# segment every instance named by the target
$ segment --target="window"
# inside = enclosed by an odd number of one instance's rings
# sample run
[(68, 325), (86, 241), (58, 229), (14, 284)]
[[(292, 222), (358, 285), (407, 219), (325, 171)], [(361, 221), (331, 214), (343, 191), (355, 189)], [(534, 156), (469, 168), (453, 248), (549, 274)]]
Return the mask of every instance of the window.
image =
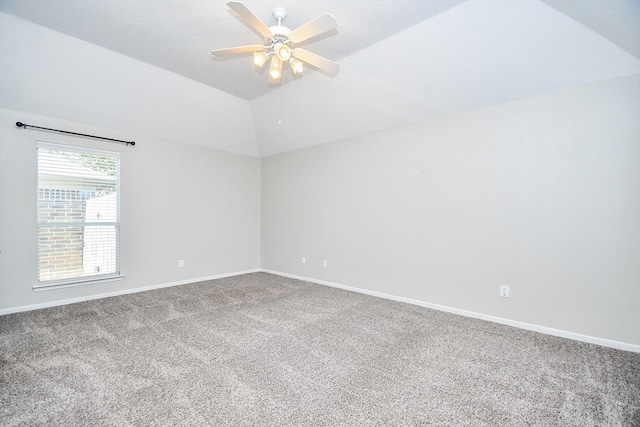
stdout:
[(120, 191), (119, 174), (119, 153), (38, 142), (37, 149), (38, 190), (38, 284), (34, 288), (48, 288), (120, 277), (119, 266), (119, 195)]

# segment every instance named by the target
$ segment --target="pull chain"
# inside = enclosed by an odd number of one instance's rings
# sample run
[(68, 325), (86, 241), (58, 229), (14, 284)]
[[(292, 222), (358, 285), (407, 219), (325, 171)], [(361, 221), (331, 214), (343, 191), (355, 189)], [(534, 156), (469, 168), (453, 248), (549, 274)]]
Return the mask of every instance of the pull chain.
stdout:
[(282, 100), (281, 85), (278, 89), (279, 104), (278, 113), (278, 121), (277, 119), (278, 127), (278, 134), (282, 135)]

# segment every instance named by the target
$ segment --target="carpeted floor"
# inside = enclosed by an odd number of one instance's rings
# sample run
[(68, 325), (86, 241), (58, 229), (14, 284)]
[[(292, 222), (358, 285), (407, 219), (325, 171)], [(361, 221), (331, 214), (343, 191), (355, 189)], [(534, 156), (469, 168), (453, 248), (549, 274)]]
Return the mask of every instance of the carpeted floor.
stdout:
[(0, 425), (351, 425), (551, 426), (640, 425), (640, 354), (605, 348), (272, 275), (257, 273), (0, 317)]

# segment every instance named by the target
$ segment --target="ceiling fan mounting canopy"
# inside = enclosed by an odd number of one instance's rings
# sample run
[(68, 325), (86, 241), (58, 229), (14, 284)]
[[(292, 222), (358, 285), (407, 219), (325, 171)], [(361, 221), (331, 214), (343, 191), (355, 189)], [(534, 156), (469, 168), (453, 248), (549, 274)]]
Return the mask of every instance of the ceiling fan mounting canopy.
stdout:
[(302, 64), (308, 64), (330, 76), (335, 76), (339, 70), (339, 64), (305, 49), (297, 48), (296, 44), (309, 40), (319, 35), (324, 34), (337, 28), (337, 22), (331, 14), (326, 13), (293, 30), (281, 25), (287, 15), (286, 9), (282, 7), (277, 7), (272, 10), (273, 17), (278, 21), (277, 25), (269, 27), (253, 14), (243, 3), (236, 1), (231, 1), (226, 4), (264, 38), (264, 43), (260, 45), (251, 45), (222, 49), (212, 50), (211, 52), (215, 59), (228, 55), (248, 54), (253, 52), (254, 58), (254, 64), (261, 67), (270, 61), (270, 67), (269, 74), (271, 83), (278, 83), (282, 75), (283, 66), (288, 64), (295, 76), (301, 74), (304, 68)]
[(285, 20), (287, 13), (286, 9), (282, 7), (275, 7), (272, 11), (273, 16), (277, 19), (279, 23)]

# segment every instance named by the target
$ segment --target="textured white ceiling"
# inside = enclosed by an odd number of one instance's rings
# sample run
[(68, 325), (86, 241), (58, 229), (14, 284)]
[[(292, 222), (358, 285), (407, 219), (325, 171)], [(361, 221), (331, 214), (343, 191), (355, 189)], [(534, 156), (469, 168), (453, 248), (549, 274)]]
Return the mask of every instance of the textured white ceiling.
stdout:
[[(271, 7), (286, 6), (289, 15), (284, 23), (292, 29), (328, 11), (338, 19), (338, 32), (304, 46), (341, 64), (341, 71), (334, 79), (309, 70), (301, 79), (286, 78), (281, 86), (269, 86), (266, 75), (256, 71), (249, 56), (215, 62), (208, 53), (212, 49), (259, 43), (259, 37), (235, 17), (223, 0), (193, 0), (185, 3), (172, 0), (66, 0), (62, 3), (45, 0), (0, 0), (0, 11), (75, 38), (35, 29), (20, 34), (18, 21), (7, 20), (0, 44), (4, 57), (14, 57), (0, 77), (1, 105), (109, 127), (132, 128), (174, 139), (246, 154), (264, 156), (545, 92), (640, 72), (640, 0), (581, 1), (577, 0), (456, 0), (281, 1), (244, 0), (245, 4), (270, 26), (273, 22)], [(95, 99), (105, 98), (108, 93), (126, 92), (122, 99), (99, 102), (95, 110), (74, 106), (84, 102), (63, 91), (44, 87), (42, 72), (46, 67), (60, 74), (57, 81), (73, 80)], [(146, 124), (128, 122), (145, 103), (157, 106)], [(70, 70), (65, 63), (84, 60), (88, 63)], [(17, 89), (11, 85), (26, 80), (33, 87)], [(69, 96), (61, 112), (54, 100)], [(189, 127), (169, 126), (171, 116)], [(84, 51), (82, 57), (67, 51)], [(219, 91), (241, 98), (227, 97)], [(25, 53), (31, 47), (38, 52)]]
[[(259, 145), (263, 156), (291, 150), (306, 143), (310, 136), (318, 144), (374, 131), (568, 87), (640, 72), (640, 61), (594, 32), (543, 3), (533, 0), (469, 1), (341, 60), (341, 77), (331, 80), (319, 75), (310, 76), (305, 81), (295, 82), (252, 101), (252, 111)], [(322, 120), (308, 120), (308, 111), (315, 111)], [(313, 97), (303, 96), (307, 92), (314, 93)]]
[[(266, 76), (253, 69), (251, 57), (215, 61), (210, 54), (211, 50), (241, 45), (261, 43), (261, 38), (235, 16), (226, 4), (226, 0), (194, 0), (177, 2), (173, 0), (65, 0), (60, 2), (37, 0), (1, 0), (0, 10), (21, 18), (174, 72), (248, 100), (268, 92), (270, 88), (266, 81)], [(288, 13), (283, 25), (293, 29), (326, 12), (332, 13), (338, 20), (338, 33), (306, 45), (307, 49), (336, 61), (452, 7), (465, 0), (401, 1), (392, 2), (387, 0), (349, 1), (340, 0), (306, 1), (274, 0), (270, 2), (255, 0), (243, 0), (244, 4), (269, 26), (277, 24), (271, 10), (277, 6), (285, 7)]]

